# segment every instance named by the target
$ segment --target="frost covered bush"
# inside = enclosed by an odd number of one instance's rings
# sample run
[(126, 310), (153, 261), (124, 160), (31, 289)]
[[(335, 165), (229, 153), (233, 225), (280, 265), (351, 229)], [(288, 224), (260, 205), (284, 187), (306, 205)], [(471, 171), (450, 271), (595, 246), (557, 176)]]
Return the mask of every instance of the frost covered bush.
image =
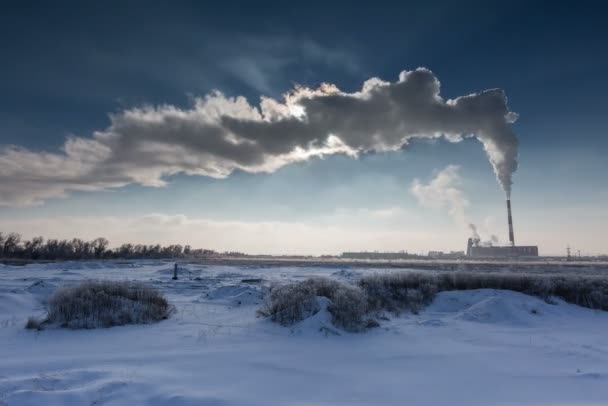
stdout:
[(437, 286), (435, 282), (429, 278), (429, 274), (415, 273), (404, 273), (395, 273), (375, 275), (364, 278), (360, 280), (359, 285), (366, 294), (368, 298), (368, 302), (370, 310), (379, 311), (386, 311), (397, 313), (404, 311), (411, 311), (416, 313), (424, 306), (431, 303), (437, 291)]
[(605, 277), (594, 276), (586, 277), (575, 277), (557, 276), (552, 279), (552, 283), (550, 295), (559, 297), (568, 302), (594, 309), (608, 310), (608, 279)]
[(400, 272), (369, 276), (362, 278), (359, 282), (359, 286), (367, 294), (370, 310), (385, 310), (397, 313), (402, 310), (409, 310), (415, 312), (432, 301), (436, 293), (442, 291), (484, 289), (499, 289), (510, 290), (540, 297), (548, 301), (552, 297), (559, 297), (567, 302), (594, 309), (608, 310), (608, 278), (596, 276), (493, 273), (485, 272), (445, 272), (441, 273)]
[(333, 296), (329, 297), (332, 303), (328, 308), (328, 310), (332, 316), (332, 321), (334, 325), (341, 327), (348, 331), (356, 331), (361, 330), (364, 323), (364, 317), (367, 312), (367, 299), (364, 293), (358, 287), (348, 284), (340, 283), (338, 288), (333, 292)]
[(594, 309), (608, 310), (608, 277), (592, 276), (507, 273), (472, 272), (394, 272), (364, 277), (355, 285), (325, 278), (313, 278), (300, 282), (272, 287), (259, 314), (285, 326), (289, 326), (314, 314), (321, 309), (316, 298), (320, 296), (328, 298), (331, 302), (327, 308), (335, 325), (349, 331), (360, 331), (372, 326), (377, 326), (377, 322), (367, 316), (384, 312), (399, 313), (405, 311), (416, 313), (432, 302), (438, 292), (458, 290), (491, 289), (511, 290), (539, 297), (549, 301), (554, 297), (559, 297), (567, 302)]
[(311, 280), (308, 280), (303, 282), (291, 284), (274, 286), (270, 290), (262, 307), (258, 312), (258, 314), (265, 317), (270, 317), (272, 321), (276, 322), (284, 326), (289, 326), (310, 316), (319, 311), (319, 307), (316, 298), (317, 288)]
[(332, 323), (348, 331), (357, 331), (362, 329), (366, 324), (365, 316), (367, 312), (367, 299), (361, 289), (356, 286), (325, 278), (311, 278), (304, 281), (285, 285), (279, 285), (271, 288), (264, 305), (258, 312), (262, 316), (271, 318), (271, 320), (285, 326), (289, 326), (314, 314), (320, 310), (317, 297), (327, 297), (331, 302), (327, 308), (332, 317)]
[(512, 290), (540, 297), (548, 301), (552, 297), (559, 297), (567, 302), (594, 309), (608, 310), (608, 278), (599, 276), (563, 275), (521, 274), (487, 273), (463, 273), (443, 274), (439, 276), (439, 290), (455, 290), (488, 288)]
[(48, 317), (45, 323), (55, 324), (70, 328), (90, 328), (107, 327), (130, 324), (140, 324), (156, 322), (168, 318), (171, 307), (163, 295), (157, 290), (143, 283), (123, 281), (88, 281), (77, 285), (58, 288), (48, 301), (49, 308)]

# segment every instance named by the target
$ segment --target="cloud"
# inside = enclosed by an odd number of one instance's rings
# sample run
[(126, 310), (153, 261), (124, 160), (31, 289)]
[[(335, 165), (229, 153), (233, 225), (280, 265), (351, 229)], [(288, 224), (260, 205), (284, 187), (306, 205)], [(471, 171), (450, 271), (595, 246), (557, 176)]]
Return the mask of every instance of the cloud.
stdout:
[(319, 88), (296, 87), (279, 100), (261, 96), (259, 105), (252, 105), (243, 97), (228, 97), (217, 91), (203, 97), (195, 98), (191, 107), (183, 109), (170, 105), (148, 106), (126, 110), (110, 116), (111, 124), (105, 129), (97, 131), (90, 137), (69, 137), (59, 153), (36, 152), (17, 147), (7, 147), (0, 151), (0, 205), (32, 205), (42, 203), (45, 199), (64, 196), (70, 191), (104, 190), (134, 184), (155, 187), (165, 186), (167, 176), (181, 174), (225, 178), (235, 170), (270, 173), (287, 164), (331, 154), (345, 154), (355, 157), (362, 152), (399, 150), (412, 139), (448, 137), (452, 141), (458, 141), (467, 136), (475, 136), (484, 146), (498, 179), (506, 192), (510, 192), (512, 174), (517, 166), (517, 140), (510, 126), (516, 116), (508, 110), (506, 97), (502, 90), (494, 89), (445, 101), (440, 95), (440, 83), (431, 71), (422, 67), (412, 71), (403, 71), (396, 82), (387, 82), (377, 78), (368, 79), (357, 92), (345, 93), (332, 84), (322, 84)]
[(446, 209), (451, 217), (459, 224), (468, 224), (474, 234), (476, 234), (475, 226), (467, 221), (466, 212), (469, 202), (464, 192), (461, 188), (462, 181), (459, 172), (460, 167), (456, 165), (450, 165), (437, 173), (433, 179), (426, 184), (417, 179), (413, 181), (410, 191), (414, 195), (421, 206), (436, 209)]

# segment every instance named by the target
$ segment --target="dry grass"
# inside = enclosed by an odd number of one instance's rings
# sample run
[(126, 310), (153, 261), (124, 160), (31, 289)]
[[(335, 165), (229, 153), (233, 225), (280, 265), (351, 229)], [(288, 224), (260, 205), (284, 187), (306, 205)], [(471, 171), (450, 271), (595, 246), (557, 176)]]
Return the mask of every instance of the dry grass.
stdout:
[(367, 300), (363, 292), (356, 286), (339, 282), (328, 278), (311, 278), (301, 282), (284, 285), (273, 286), (266, 298), (265, 304), (257, 313), (262, 316), (269, 317), (273, 321), (285, 326), (290, 326), (314, 314), (320, 310), (316, 297), (327, 297), (331, 302), (327, 309), (332, 316), (333, 324), (348, 331), (357, 331), (366, 327), (368, 321), (364, 319), (367, 312)]
[(54, 324), (64, 327), (73, 328), (90, 328), (107, 327), (131, 324), (142, 324), (156, 322), (168, 318), (171, 307), (163, 295), (157, 290), (143, 283), (123, 281), (87, 281), (78, 285), (59, 288), (49, 299), (49, 308), (48, 317), (45, 323)]
[(382, 274), (366, 277), (359, 281), (359, 286), (366, 294), (368, 301), (368, 307), (370, 311), (386, 311), (396, 313), (403, 311), (410, 311), (417, 314), (421, 308), (431, 303), (438, 290), (436, 283), (428, 277), (431, 274), (423, 273), (398, 273)]
[(608, 278), (604, 276), (587, 276), (571, 275), (490, 273), (484, 272), (445, 272), (439, 273), (400, 272), (376, 275), (362, 278), (359, 282), (359, 286), (365, 291), (368, 297), (370, 309), (397, 312), (401, 310), (410, 310), (415, 312), (432, 301), (437, 292), (457, 290), (488, 289), (501, 289), (515, 291), (539, 297), (550, 302), (552, 297), (560, 298), (567, 302), (593, 309), (608, 310)]
[(285, 326), (289, 326), (316, 313), (320, 309), (315, 297), (322, 296), (327, 298), (332, 302), (328, 308), (333, 324), (348, 331), (362, 331), (378, 324), (371, 316), (378, 316), (385, 312), (398, 314), (404, 311), (416, 313), (432, 302), (438, 292), (458, 290), (491, 289), (511, 290), (539, 297), (549, 302), (555, 297), (560, 298), (567, 302), (593, 309), (608, 310), (608, 277), (595, 275), (587, 276), (555, 274), (538, 274), (474, 272), (392, 272), (363, 277), (355, 285), (325, 278), (313, 278), (300, 282), (272, 287), (259, 314)]

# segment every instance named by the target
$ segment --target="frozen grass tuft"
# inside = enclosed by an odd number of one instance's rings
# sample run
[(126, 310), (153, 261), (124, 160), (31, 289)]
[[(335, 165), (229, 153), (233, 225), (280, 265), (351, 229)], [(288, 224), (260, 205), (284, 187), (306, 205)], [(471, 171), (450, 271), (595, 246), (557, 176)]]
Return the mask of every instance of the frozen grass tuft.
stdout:
[(271, 288), (263, 306), (257, 313), (262, 316), (269, 317), (273, 321), (285, 326), (290, 326), (314, 314), (320, 310), (316, 297), (327, 297), (331, 302), (327, 309), (332, 317), (333, 324), (348, 331), (358, 331), (363, 329), (367, 326), (367, 322), (364, 318), (367, 312), (367, 299), (360, 287), (325, 278), (311, 278), (301, 282), (275, 286)]
[(560, 298), (567, 302), (593, 309), (608, 310), (608, 278), (600, 276), (520, 274), (477, 272), (453, 272), (437, 273), (399, 272), (376, 275), (362, 278), (359, 282), (359, 286), (367, 294), (370, 310), (385, 310), (397, 313), (402, 310), (408, 310), (416, 312), (422, 307), (431, 303), (436, 293), (442, 291), (484, 289), (500, 289), (509, 290), (540, 297), (547, 301), (554, 297)]
[(491, 289), (509, 290), (539, 297), (549, 302), (556, 296), (567, 302), (594, 309), (608, 310), (608, 277), (594, 275), (588, 276), (553, 274), (521, 274), (478, 272), (394, 272), (363, 277), (356, 285), (325, 278), (312, 278), (301, 282), (272, 287), (259, 314), (285, 326), (289, 326), (314, 314), (320, 309), (316, 298), (320, 296), (328, 298), (331, 302), (327, 309), (331, 314), (333, 324), (348, 331), (362, 331), (379, 325), (372, 316), (380, 317), (385, 312), (397, 314), (406, 311), (417, 313), (432, 302), (438, 292), (458, 290)]
[(439, 288), (433, 279), (429, 278), (430, 274), (398, 272), (400, 273), (381, 274), (365, 277), (359, 281), (360, 288), (365, 292), (368, 299), (368, 307), (370, 311), (386, 311), (398, 314), (402, 311), (410, 311), (413, 313), (417, 313), (425, 306), (431, 303)]
[(48, 317), (45, 323), (55, 324), (62, 327), (75, 328), (92, 328), (107, 327), (131, 324), (142, 324), (156, 322), (168, 318), (171, 307), (163, 295), (157, 290), (143, 283), (124, 281), (87, 281), (78, 285), (62, 287), (55, 291), (49, 300), (49, 308)]

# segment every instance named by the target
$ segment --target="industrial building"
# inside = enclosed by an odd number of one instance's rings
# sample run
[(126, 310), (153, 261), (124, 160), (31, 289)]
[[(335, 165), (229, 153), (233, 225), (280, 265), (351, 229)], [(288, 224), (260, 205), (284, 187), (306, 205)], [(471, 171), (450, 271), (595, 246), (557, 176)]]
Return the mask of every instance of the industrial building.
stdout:
[(429, 258), (438, 259), (459, 259), (464, 257), (466, 252), (462, 251), (452, 251), (448, 252), (438, 251), (430, 251), (428, 252), (428, 256)]
[(467, 250), (467, 256), (472, 257), (513, 257), (511, 256), (520, 257), (538, 257), (538, 246), (485, 246), (475, 245), (474, 240), (475, 239), (469, 238)]
[(358, 259), (362, 260), (366, 259), (381, 260), (391, 260), (410, 259), (416, 257), (416, 255), (409, 254), (405, 251), (397, 252), (377, 252), (379, 251), (370, 252), (364, 251), (366, 252), (343, 252), (341, 255), (342, 258), (349, 259)]
[(537, 246), (516, 246), (515, 244), (511, 208), (511, 202), (509, 198), (507, 202), (510, 246), (489, 246), (481, 245), (479, 238), (469, 238), (468, 240), (466, 253), (468, 257), (537, 257), (539, 254)]

